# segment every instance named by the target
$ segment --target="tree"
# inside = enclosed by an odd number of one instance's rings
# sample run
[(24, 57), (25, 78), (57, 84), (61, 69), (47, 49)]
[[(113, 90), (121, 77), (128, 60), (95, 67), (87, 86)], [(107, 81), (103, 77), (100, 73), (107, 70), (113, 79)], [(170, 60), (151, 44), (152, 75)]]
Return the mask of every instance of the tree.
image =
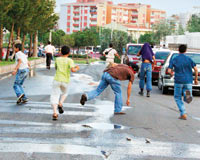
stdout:
[(145, 34), (140, 36), (139, 41), (139, 43), (143, 43), (147, 42), (151, 44), (154, 44), (155, 42), (153, 39), (153, 33), (149, 32), (150, 33), (145, 33)]
[(178, 35), (184, 35), (185, 31), (182, 25), (180, 24), (179, 23), (178, 31)]
[(199, 15), (193, 14), (190, 19), (188, 23), (188, 24), (187, 28), (189, 32), (200, 32), (200, 13)]
[(8, 11), (10, 11), (13, 5), (13, 0), (2, 0), (4, 1), (0, 1), (0, 60), (2, 60), (2, 56), (3, 42), (3, 34), (4, 24), (5, 24), (8, 17), (7, 16)]
[(52, 44), (59, 47), (62, 45), (63, 45), (63, 37), (65, 36), (65, 32), (61, 30), (57, 30), (56, 32), (52, 32)]
[(162, 39), (165, 40), (165, 38), (167, 35), (171, 35), (171, 34), (173, 30), (172, 31), (172, 26), (170, 26), (170, 24), (166, 21), (168, 20), (163, 20), (161, 21), (159, 22), (161, 23), (156, 23), (153, 27), (153, 38), (156, 43), (159, 44)]

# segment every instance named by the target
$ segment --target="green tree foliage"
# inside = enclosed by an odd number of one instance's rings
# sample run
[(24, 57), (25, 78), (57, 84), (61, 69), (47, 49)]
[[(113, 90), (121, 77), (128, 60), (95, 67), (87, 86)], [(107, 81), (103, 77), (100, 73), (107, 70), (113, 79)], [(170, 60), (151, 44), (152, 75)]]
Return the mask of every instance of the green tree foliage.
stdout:
[(193, 14), (195, 15), (192, 15), (188, 23), (188, 24), (187, 28), (189, 32), (200, 32), (200, 13), (199, 15)]
[(147, 42), (151, 44), (154, 44), (155, 42), (153, 39), (153, 33), (149, 32), (151, 33), (145, 33), (145, 34), (140, 36), (139, 41), (139, 43), (143, 43)]
[(160, 21), (160, 23), (156, 23), (153, 27), (153, 38), (155, 42), (155, 43), (159, 44), (162, 39), (165, 40), (165, 38), (167, 35), (171, 35), (172, 31), (173, 33), (172, 26), (166, 21), (168, 20), (162, 20), (164, 21)]

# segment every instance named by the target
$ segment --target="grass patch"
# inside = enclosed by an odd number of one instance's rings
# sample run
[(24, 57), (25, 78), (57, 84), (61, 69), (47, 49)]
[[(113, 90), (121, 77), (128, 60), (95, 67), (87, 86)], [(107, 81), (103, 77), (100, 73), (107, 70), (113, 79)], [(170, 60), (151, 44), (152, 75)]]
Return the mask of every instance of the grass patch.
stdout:
[[(77, 59), (79, 60), (74, 59), (74, 63), (79, 64), (87, 64), (87, 60), (85, 59)], [(88, 59), (88, 62), (91, 63), (96, 61), (100, 61), (101, 60), (92, 59)]]
[[(8, 65), (15, 64), (15, 60), (11, 61), (11, 60), (6, 61), (5, 60), (1, 61), (0, 62), (0, 66), (4, 66)], [(41, 58), (35, 57), (31, 57), (27, 59), (30, 61), (39, 59)]]

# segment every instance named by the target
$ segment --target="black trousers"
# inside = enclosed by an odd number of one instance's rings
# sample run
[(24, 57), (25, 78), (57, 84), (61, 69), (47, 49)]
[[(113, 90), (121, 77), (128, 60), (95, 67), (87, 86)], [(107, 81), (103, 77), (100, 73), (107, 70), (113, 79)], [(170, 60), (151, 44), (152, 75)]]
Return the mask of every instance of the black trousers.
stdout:
[(46, 66), (49, 67), (50, 67), (52, 58), (52, 54), (50, 53), (46, 53)]

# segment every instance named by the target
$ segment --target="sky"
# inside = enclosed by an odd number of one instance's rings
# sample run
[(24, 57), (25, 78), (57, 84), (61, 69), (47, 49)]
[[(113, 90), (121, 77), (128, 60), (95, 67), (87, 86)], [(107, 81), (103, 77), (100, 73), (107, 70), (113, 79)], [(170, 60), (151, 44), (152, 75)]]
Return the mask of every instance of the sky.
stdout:
[[(200, 0), (112, 0), (115, 4), (120, 3), (135, 3), (150, 4), (152, 7), (153, 8), (164, 10), (167, 12), (167, 16), (170, 16), (174, 14), (185, 13), (193, 10), (193, 6), (197, 6), (200, 7)], [(75, 0), (56, 0), (56, 6), (57, 6), (55, 11), (59, 13), (60, 8), (60, 4), (75, 2), (77, 1)], [(199, 9), (200, 11), (200, 8)]]

